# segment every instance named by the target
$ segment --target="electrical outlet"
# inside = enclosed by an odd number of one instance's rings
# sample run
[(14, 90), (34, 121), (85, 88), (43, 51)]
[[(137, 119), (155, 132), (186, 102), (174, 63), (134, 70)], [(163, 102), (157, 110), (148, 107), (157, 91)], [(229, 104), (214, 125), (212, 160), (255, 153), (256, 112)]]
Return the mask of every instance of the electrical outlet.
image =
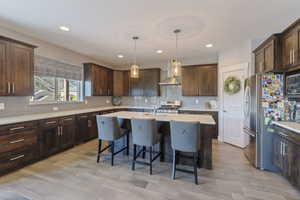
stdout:
[(195, 101), (196, 104), (199, 104), (199, 100), (197, 98)]
[(145, 102), (146, 103), (148, 103), (148, 99), (146, 97)]
[(53, 111), (58, 111), (60, 109), (57, 107), (53, 107)]
[(5, 110), (5, 104), (4, 103), (0, 103), (0, 110)]
[(106, 100), (106, 103), (109, 104), (110, 102), (110, 100)]

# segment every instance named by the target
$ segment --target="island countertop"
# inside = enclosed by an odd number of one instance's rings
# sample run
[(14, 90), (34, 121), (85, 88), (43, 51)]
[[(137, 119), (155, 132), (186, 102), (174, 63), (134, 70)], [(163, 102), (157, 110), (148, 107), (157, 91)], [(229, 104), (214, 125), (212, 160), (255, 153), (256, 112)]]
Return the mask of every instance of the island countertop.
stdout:
[(200, 124), (215, 125), (216, 123), (212, 117), (211, 115), (205, 114), (179, 114), (159, 113), (148, 113), (138, 112), (118, 111), (120, 112), (116, 112), (103, 115), (105, 116), (118, 117), (118, 118), (129, 119), (136, 118), (149, 119), (153, 118), (157, 120), (157, 121), (161, 121), (166, 122), (174, 120), (180, 121), (191, 122), (199, 122)]

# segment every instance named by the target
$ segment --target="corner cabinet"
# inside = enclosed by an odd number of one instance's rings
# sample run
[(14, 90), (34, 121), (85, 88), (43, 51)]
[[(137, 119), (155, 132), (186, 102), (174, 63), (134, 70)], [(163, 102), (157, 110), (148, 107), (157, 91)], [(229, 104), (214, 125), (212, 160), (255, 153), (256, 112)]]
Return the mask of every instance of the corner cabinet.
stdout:
[(182, 95), (185, 96), (217, 96), (218, 90), (218, 86), (217, 88), (218, 83), (217, 64), (209, 64), (205, 65), (200, 65), (186, 66), (182, 67)]
[(257, 48), (252, 52), (255, 54), (255, 73), (261, 73), (275, 71), (280, 71), (282, 70), (281, 65), (281, 53), (280, 38), (280, 34), (275, 34), (270, 37)]
[(96, 64), (90, 63), (85, 63), (84, 66), (84, 96), (112, 96), (113, 94), (113, 70), (110, 69)]
[(18, 41), (8, 38), (0, 36), (0, 96), (28, 96), (33, 95), (34, 91), (33, 79), (34, 75), (33, 76), (34, 70), (34, 50), (35, 46)]

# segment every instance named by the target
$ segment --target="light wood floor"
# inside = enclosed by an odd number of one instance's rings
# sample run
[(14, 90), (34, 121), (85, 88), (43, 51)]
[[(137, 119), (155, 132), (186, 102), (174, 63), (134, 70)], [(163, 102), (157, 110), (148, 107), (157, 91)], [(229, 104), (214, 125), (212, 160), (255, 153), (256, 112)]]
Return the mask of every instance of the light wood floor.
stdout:
[(214, 170), (208, 170), (200, 169), (198, 174), (200, 183), (197, 187), (193, 182), (193, 177), (189, 174), (178, 172), (177, 180), (174, 181), (170, 179), (171, 171), (171, 164), (167, 163), (155, 163), (153, 169), (153, 176), (148, 175), (148, 167), (138, 165), (135, 172), (131, 171), (129, 159), (126, 156), (118, 155), (115, 164), (117, 166), (111, 167), (108, 159), (102, 159), (100, 164), (96, 164), (96, 159), (95, 154), (97, 145), (97, 141), (92, 141), (24, 168), (8, 175), (0, 178), (0, 200), (24, 200), (28, 199), (41, 200), (127, 200), (160, 200), (164, 199), (173, 200), (194, 200), (198, 199), (209, 200), (255, 200), (259, 199), (270, 200), (300, 200), (300, 193), (285, 180), (280, 176), (272, 173), (257, 170), (250, 166), (244, 157), (241, 150), (226, 144), (214, 144)]

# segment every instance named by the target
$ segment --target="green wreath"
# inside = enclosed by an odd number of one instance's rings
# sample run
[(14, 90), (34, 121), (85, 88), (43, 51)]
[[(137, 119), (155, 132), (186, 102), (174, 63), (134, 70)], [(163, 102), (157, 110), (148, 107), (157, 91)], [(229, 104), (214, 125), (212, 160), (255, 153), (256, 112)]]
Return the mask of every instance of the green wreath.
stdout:
[(224, 83), (224, 91), (229, 94), (231, 95), (236, 93), (240, 91), (241, 87), (241, 81), (238, 79), (232, 76), (231, 76), (227, 78)]

